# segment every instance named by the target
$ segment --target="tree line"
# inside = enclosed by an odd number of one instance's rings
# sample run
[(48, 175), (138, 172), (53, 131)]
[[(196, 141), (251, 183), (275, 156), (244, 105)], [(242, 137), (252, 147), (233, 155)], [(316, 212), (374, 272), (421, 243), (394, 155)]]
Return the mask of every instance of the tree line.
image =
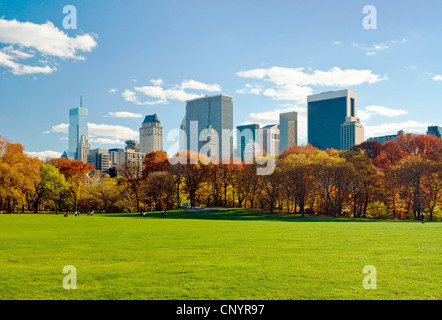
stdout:
[(174, 164), (163, 151), (153, 152), (145, 157), (143, 172), (129, 163), (117, 169), (119, 175), (113, 178), (97, 170), (90, 164), (64, 158), (42, 161), (25, 153), (22, 144), (11, 142), (0, 136), (0, 211), (8, 212), (23, 211), (77, 211), (134, 212), (180, 208), (185, 202), (190, 206), (206, 206), (263, 209), (272, 212), (284, 212), (304, 215), (311, 214), (337, 217), (411, 219), (420, 219), (423, 214), (431, 220), (442, 220), (442, 139), (428, 135), (403, 134), (395, 141), (391, 141), (383, 145), (376, 141), (365, 142), (345, 152), (334, 150), (321, 151), (311, 146), (291, 146), (276, 157), (276, 167), (271, 175), (256, 175), (258, 164), (219, 164), (209, 163), (205, 157), (190, 151), (186, 151), (187, 163)]

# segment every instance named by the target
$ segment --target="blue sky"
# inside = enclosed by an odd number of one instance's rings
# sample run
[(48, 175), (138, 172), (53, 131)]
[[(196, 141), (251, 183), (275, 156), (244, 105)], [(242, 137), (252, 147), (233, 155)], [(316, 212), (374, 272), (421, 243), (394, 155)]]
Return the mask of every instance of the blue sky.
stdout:
[[(428, 125), (442, 125), (442, 66), (440, 55), (442, 51), (441, 23), (442, 1), (367, 1), (349, 0), (327, 1), (231, 1), (191, 0), (169, 1), (10, 1), (0, 0), (0, 134), (24, 145), (27, 151), (40, 156), (61, 154), (67, 147), (68, 108), (78, 106), (82, 94), (83, 105), (89, 109), (90, 139), (93, 148), (119, 148), (126, 139), (138, 139), (138, 130), (145, 115), (157, 113), (164, 129), (164, 147), (166, 151), (173, 142), (166, 141), (167, 132), (178, 127), (185, 113), (185, 99), (202, 95), (223, 93), (234, 97), (234, 126), (246, 123), (274, 124), (281, 110), (297, 110), (300, 117), (300, 143), (306, 143), (305, 101), (307, 94), (350, 88), (358, 93), (358, 114), (366, 128), (366, 137), (394, 133), (400, 129), (410, 132), (425, 132)], [(75, 5), (77, 12), (77, 30), (63, 29), (63, 7), (67, 5)], [(363, 7), (373, 4), (377, 10), (377, 30), (363, 29)]]

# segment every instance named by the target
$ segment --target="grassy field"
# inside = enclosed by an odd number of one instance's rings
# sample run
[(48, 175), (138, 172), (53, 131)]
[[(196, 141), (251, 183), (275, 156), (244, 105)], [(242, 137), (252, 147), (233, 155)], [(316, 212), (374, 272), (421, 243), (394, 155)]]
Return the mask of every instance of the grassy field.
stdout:
[[(18, 215), (0, 214), (0, 299), (313, 299), (442, 299), (442, 224), (413, 222), (305, 218), (236, 210), (211, 213), (188, 213), (172, 210), (164, 220), (156, 212), (147, 219), (134, 214), (106, 214), (65, 218), (60, 214)], [(74, 265), (77, 269), (77, 290), (64, 290), (62, 268), (67, 265)], [(361, 272), (366, 264), (377, 267), (377, 290), (365, 290), (361, 284), (366, 275)]]

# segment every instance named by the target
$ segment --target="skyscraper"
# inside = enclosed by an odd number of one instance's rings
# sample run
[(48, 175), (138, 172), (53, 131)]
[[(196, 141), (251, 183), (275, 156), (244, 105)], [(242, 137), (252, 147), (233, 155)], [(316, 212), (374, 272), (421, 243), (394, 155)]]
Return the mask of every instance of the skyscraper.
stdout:
[(90, 150), (88, 157), (88, 161), (91, 165), (95, 167), (96, 170), (99, 170), (104, 172), (110, 168), (110, 156), (108, 152), (108, 150), (99, 148), (97, 149)]
[(268, 155), (275, 155), (275, 156), (279, 155), (280, 151), (280, 134), (279, 125), (275, 124), (276, 125), (270, 125), (263, 127), (262, 132), (262, 144), (261, 144), (263, 148)]
[[(221, 95), (209, 96), (186, 101), (186, 124), (185, 124), (187, 143), (187, 149), (198, 153), (207, 141), (200, 141), (200, 134), (210, 124), (212, 128), (216, 131), (217, 139), (216, 143), (217, 147), (217, 154), (220, 159), (223, 155), (222, 150), (226, 147), (226, 157), (233, 158), (233, 139), (232, 135), (233, 127), (233, 98), (227, 95), (219, 94)], [(230, 137), (226, 136), (222, 139), (223, 129), (228, 129), (230, 133)]]
[(442, 138), (442, 127), (440, 126), (429, 126), (428, 129), (427, 133), (428, 135), (432, 135), (438, 137), (438, 138)]
[(250, 161), (254, 159), (256, 146), (259, 142), (259, 134), (260, 124), (251, 124), (247, 125), (237, 126), (237, 148), (238, 156), (242, 162)]
[(293, 112), (281, 113), (280, 116), (279, 126), (280, 134), (280, 152), (284, 151), (284, 150), (293, 145), (297, 145), (298, 143), (297, 139), (298, 131), (298, 117), (297, 112)]
[(68, 154), (69, 158), (74, 159), (78, 159), (78, 146), (82, 135), (86, 136), (86, 140), (88, 137), (88, 131), (87, 118), (88, 112), (87, 108), (82, 108), (82, 97), (80, 100), (80, 108), (73, 108), (69, 110), (69, 145)]
[[(343, 127), (347, 128), (349, 122), (354, 122), (354, 125), (350, 125), (355, 129), (352, 136), (345, 135), (346, 141), (353, 141), (357, 144), (361, 135), (362, 126), (357, 118), (357, 96), (356, 92), (349, 90), (342, 90), (340, 91), (333, 91), (321, 93), (316, 95), (308, 96), (308, 143), (320, 149), (324, 150), (331, 148), (338, 150), (342, 148), (342, 132), (347, 133), (350, 131), (341, 130), (342, 125), (347, 124)], [(350, 142), (345, 146), (347, 147), (352, 143)]]
[(364, 128), (357, 117), (347, 117), (345, 122), (341, 126), (341, 150), (346, 150), (344, 151), (350, 150), (353, 146), (358, 145), (364, 142)]
[(88, 157), (90, 150), (91, 145), (90, 144), (88, 141), (87, 136), (83, 135), (81, 135), (79, 144), (78, 145), (78, 157), (77, 155), (78, 160), (83, 162), (86, 163), (88, 162)]
[(139, 151), (142, 153), (149, 153), (155, 151), (162, 151), (163, 147), (163, 130), (156, 114), (146, 116), (144, 120), (140, 129), (140, 144)]

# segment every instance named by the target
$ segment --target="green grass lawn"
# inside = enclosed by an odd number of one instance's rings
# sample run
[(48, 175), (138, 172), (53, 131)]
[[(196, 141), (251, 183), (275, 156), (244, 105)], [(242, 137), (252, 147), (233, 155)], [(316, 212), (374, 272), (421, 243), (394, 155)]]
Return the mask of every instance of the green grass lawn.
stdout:
[[(410, 221), (368, 221), (345, 219), (324, 219), (265, 214), (243, 210), (233, 210), (215, 213), (188, 213), (172, 210), (164, 220), (156, 212), (147, 219), (134, 214), (106, 214), (64, 218), (62, 214), (0, 215), (0, 299), (403, 299), (442, 299), (442, 224)], [(66, 264), (77, 267), (77, 290), (65, 290), (61, 284), (65, 275), (61, 272)], [(377, 267), (377, 290), (365, 290), (361, 284), (366, 275), (361, 272), (366, 264)]]

